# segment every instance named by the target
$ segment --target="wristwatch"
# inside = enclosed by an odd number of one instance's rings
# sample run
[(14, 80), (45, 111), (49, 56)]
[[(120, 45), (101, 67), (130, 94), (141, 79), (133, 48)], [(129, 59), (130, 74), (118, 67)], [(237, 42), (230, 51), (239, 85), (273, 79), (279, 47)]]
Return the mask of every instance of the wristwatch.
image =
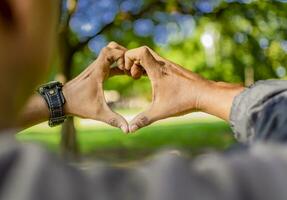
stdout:
[(37, 91), (45, 100), (48, 106), (50, 113), (49, 121), (48, 123), (50, 127), (53, 127), (63, 123), (65, 121), (66, 117), (64, 112), (64, 108), (65, 100), (62, 90), (63, 84), (57, 81), (53, 81), (46, 84), (40, 86), (37, 90)]

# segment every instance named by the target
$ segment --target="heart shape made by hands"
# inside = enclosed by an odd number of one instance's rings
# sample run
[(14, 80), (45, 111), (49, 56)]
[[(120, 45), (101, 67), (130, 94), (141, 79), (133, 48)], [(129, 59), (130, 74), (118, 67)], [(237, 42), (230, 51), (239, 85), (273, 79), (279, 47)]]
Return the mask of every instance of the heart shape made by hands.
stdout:
[[(66, 106), (66, 113), (77, 116), (102, 121), (116, 127), (121, 128), (125, 133), (133, 132), (158, 120), (173, 116), (183, 115), (199, 108), (198, 99), (201, 93), (201, 85), (206, 85), (206, 80), (174, 63), (161, 57), (152, 50), (145, 46), (129, 50), (113, 42), (102, 50), (97, 59), (83, 72), (77, 77), (65, 85), (64, 95), (69, 99)], [(131, 75), (135, 79), (146, 73), (151, 82), (152, 90), (152, 102), (145, 111), (139, 114), (129, 123), (120, 115), (112, 111), (108, 105), (104, 96), (103, 83), (108, 77), (122, 73)], [(116, 60), (118, 68), (110, 68)]]
[[(150, 78), (152, 89), (152, 101), (148, 108), (143, 112), (137, 115), (129, 124), (129, 132), (134, 132), (140, 128), (144, 127), (158, 120), (173, 116), (183, 115), (198, 109), (197, 97), (199, 96), (200, 92), (196, 87), (192, 87), (195, 82), (202, 85), (206, 84), (206, 80), (196, 74), (191, 72), (172, 62), (161, 57), (147, 46), (146, 46), (130, 50), (127, 50), (123, 47), (119, 47), (115, 44), (120, 49), (125, 51), (124, 60), (118, 59), (118, 68), (127, 72), (135, 79), (139, 78), (141, 75), (145, 74)], [(111, 125), (117, 126), (119, 124), (112, 124), (117, 122), (117, 120), (112, 120)]]

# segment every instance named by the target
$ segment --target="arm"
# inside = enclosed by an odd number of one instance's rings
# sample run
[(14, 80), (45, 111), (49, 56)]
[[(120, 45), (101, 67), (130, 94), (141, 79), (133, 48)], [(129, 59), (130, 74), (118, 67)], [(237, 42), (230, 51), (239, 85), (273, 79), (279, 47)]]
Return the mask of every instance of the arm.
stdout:
[(183, 115), (195, 111), (203, 111), (219, 117), (228, 121), (232, 104), (234, 97), (240, 93), (244, 88), (238, 85), (209, 81), (194, 73), (185, 69), (178, 65), (157, 55), (154, 51), (147, 47), (141, 47), (136, 49), (130, 50), (125, 53), (125, 69), (132, 71), (134, 66), (139, 65), (144, 68), (151, 81), (152, 87), (152, 103), (148, 109), (134, 118), (130, 124), (130, 131), (135, 131), (140, 128), (159, 120), (169, 117)]
[(132, 69), (135, 64), (140, 65), (143, 67), (151, 80), (153, 95), (151, 106), (145, 111), (137, 116), (130, 124), (130, 130), (134, 131), (158, 120), (173, 116), (182, 115), (194, 111), (202, 111), (216, 116), (230, 122), (234, 131), (236, 138), (242, 142), (251, 142), (255, 140), (287, 141), (287, 135), (286, 127), (287, 121), (287, 81), (277, 80), (261, 81), (249, 88), (245, 88), (239, 85), (210, 81), (203, 78), (192, 72), (186, 70), (180, 66), (168, 60), (162, 58), (148, 47), (141, 47), (126, 52), (125, 57), (125, 67), (127, 70)]
[(235, 84), (226, 83), (222, 82), (218, 82), (210, 81), (207, 90), (203, 88), (202, 93), (204, 93), (200, 99), (198, 104), (199, 106), (198, 110), (205, 112), (223, 119), (224, 120), (229, 122), (230, 119), (229, 119), (232, 106), (234, 98), (245, 89), (241, 85)]
[(19, 116), (18, 119), (17, 127), (26, 128), (31, 126), (48, 120), (49, 118), (49, 110), (47, 104), (41, 95), (35, 94), (28, 100), (28, 102)]

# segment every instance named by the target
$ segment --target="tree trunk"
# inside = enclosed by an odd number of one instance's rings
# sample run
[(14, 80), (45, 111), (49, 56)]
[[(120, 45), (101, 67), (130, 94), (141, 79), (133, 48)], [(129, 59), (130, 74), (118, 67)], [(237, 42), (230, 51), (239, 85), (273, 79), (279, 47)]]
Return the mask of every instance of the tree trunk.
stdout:
[(254, 68), (252, 67), (245, 67), (245, 72), (244, 70), (245, 76), (245, 86), (249, 86), (253, 84), (254, 82)]
[[(61, 144), (60, 142), (61, 148), (61, 155), (66, 159), (73, 160), (78, 159), (80, 155), (79, 152), (78, 143), (77, 145), (76, 129), (75, 129), (73, 117), (68, 117), (66, 121), (63, 123), (61, 131)], [(61, 74), (64, 78), (64, 82), (71, 80), (72, 76), (72, 61), (74, 53), (73, 54), (72, 48), (69, 43), (68, 40), (69, 35), (68, 32), (68, 28), (61, 33), (59, 38), (60, 40), (59, 53), (61, 56)]]
[(62, 155), (64, 159), (71, 160), (78, 160), (80, 155), (79, 154), (78, 144), (77, 141), (76, 130), (74, 125), (74, 121), (73, 117), (68, 117), (65, 122), (62, 126), (61, 133), (61, 155)]

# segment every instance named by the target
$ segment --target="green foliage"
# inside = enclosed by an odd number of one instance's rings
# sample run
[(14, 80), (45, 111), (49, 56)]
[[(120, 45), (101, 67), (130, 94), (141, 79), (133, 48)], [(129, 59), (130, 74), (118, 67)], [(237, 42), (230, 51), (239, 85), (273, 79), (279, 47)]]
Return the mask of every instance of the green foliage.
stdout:
[(137, 80), (133, 80), (132, 78), (125, 76), (115, 76), (106, 81), (104, 85), (104, 89), (109, 90), (115, 90), (119, 92), (124, 96), (143, 96), (143, 94), (147, 97), (145, 98), (150, 98), (151, 96), (151, 85), (147, 77), (142, 77), (141, 79)]
[[(270, 1), (252, 0), (244, 2), (239, 0), (227, 1), (220, 0), (212, 1), (205, 1), (213, 5), (212, 10), (207, 12), (198, 8), (201, 1), (168, 0), (162, 1), (144, 0), (139, 12), (134, 13), (131, 11), (119, 11), (112, 22), (102, 27), (102, 30), (90, 38), (82, 39), (75, 37), (76, 34), (72, 31), (69, 32), (71, 46), (77, 47), (79, 43), (81, 48), (76, 48), (73, 57), (73, 76), (75, 76), (83, 70), (96, 56), (87, 46), (94, 36), (103, 36), (107, 41), (115, 41), (129, 48), (134, 48), (143, 45), (147, 45), (155, 49), (161, 55), (207, 78), (220, 81), (237, 82), (237, 83), (246, 81), (248, 69), (254, 70), (254, 80), (274, 78), (286, 78), (287, 60), (286, 54), (287, 50), (287, 4), (277, 0)], [(136, 82), (126, 77), (121, 77), (108, 80), (105, 86), (108, 89), (115, 89), (125, 96), (139, 95), (139, 89), (142, 95), (147, 97), (150, 93), (150, 85), (147, 78)], [(140, 19), (150, 19), (155, 27), (162, 24), (166, 27), (173, 29), (162, 33), (162, 38), (167, 38), (167, 40), (163, 45), (155, 41), (156, 30), (152, 30), (152, 34), (144, 36), (140, 36), (136, 32), (134, 26), (135, 22)], [(181, 25), (182, 19), (178, 16), (189, 16), (193, 20), (194, 24), (190, 23), (182, 27)], [(181, 29), (191, 30), (189, 35), (182, 35)], [(164, 15), (164, 19), (159, 19), (158, 14)], [(118, 0), (119, 4), (125, 0)]]

